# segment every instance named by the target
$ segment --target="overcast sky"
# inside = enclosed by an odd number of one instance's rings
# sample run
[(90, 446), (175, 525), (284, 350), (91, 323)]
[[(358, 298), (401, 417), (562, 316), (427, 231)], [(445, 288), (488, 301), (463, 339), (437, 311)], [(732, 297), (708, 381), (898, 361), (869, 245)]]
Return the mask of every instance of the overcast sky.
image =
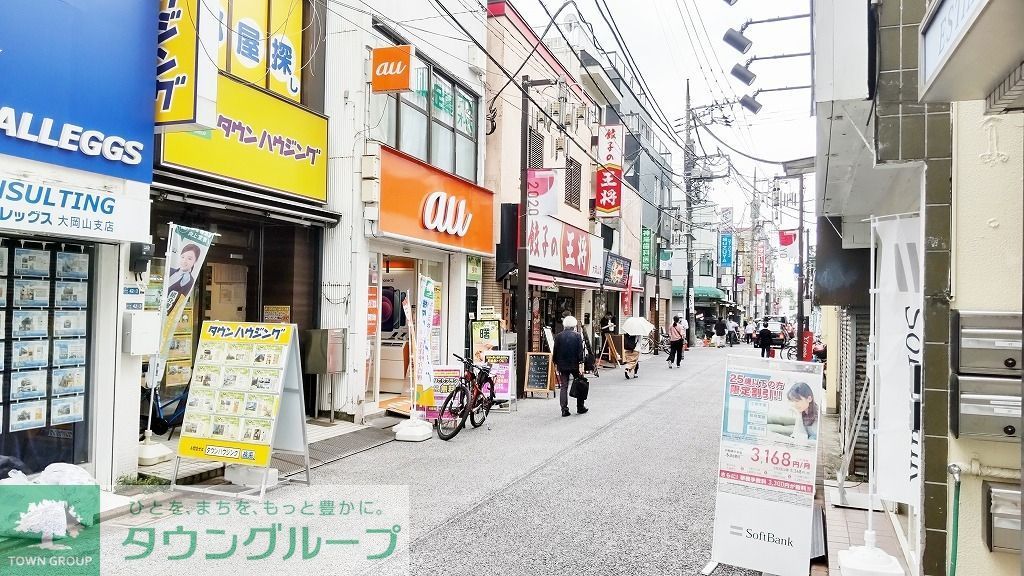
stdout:
[[(751, 25), (745, 33), (754, 43), (748, 54), (740, 54), (721, 39), (727, 28), (738, 28), (746, 21), (809, 13), (809, 0), (739, 0), (731, 7), (723, 0), (606, 0), (627, 46), (665, 114), (673, 121), (685, 115), (685, 82), (689, 77), (693, 107), (732, 100), (758, 89), (811, 85), (811, 60), (807, 57), (753, 62), (750, 68), (758, 77), (750, 88), (728, 74), (733, 65), (752, 57), (810, 52), (810, 20), (806, 18), (782, 22)], [(756, 116), (737, 106), (731, 106), (732, 126), (711, 125), (712, 131), (734, 148), (767, 160), (791, 160), (815, 155), (814, 120), (811, 116), (812, 93), (808, 89), (759, 94), (758, 101), (764, 106)], [(728, 180), (715, 180), (710, 199), (724, 206), (734, 206), (736, 220), (749, 221), (749, 191), (740, 190), (746, 185)], [(723, 148), (704, 132), (699, 139), (709, 155), (719, 150), (729, 153), (737, 169), (752, 183), (756, 169), (758, 179), (783, 175), (781, 166), (754, 162)], [(602, 47), (608, 51), (619, 51), (615, 41), (597, 9), (597, 0), (576, 0), (584, 18), (593, 25)], [(534, 26), (543, 26), (547, 20), (538, 0), (516, 0), (514, 4)], [(796, 288), (792, 262), (778, 265), (775, 273), (780, 286)], [(796, 209), (782, 210), (780, 228), (796, 228)], [(806, 198), (814, 199), (813, 177), (808, 177)], [(561, 5), (561, 0), (544, 0), (552, 13)], [(682, 171), (682, 153), (676, 149), (674, 156), (678, 171)], [(758, 188), (765, 194), (771, 185), (759, 181)], [(814, 214), (805, 214), (806, 221), (813, 230)], [(780, 183), (784, 190), (791, 185), (796, 192), (796, 181)], [(804, 205), (812, 211), (815, 203), (809, 199)]]

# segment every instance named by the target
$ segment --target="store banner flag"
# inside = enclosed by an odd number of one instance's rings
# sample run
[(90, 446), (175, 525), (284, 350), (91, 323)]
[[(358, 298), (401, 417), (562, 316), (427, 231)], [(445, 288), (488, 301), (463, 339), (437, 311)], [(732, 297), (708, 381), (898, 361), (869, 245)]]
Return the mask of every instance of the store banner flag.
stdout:
[(719, 454), (718, 482), (715, 507), (712, 561), (781, 576), (807, 576), (812, 543), (812, 517), (819, 428), (823, 405), (822, 364), (733, 356), (729, 356), (724, 383), (724, 401)]
[(797, 239), (798, 230), (779, 230), (779, 244), (784, 247), (792, 245)]
[(624, 125), (607, 125), (599, 127), (598, 146), (598, 156), (601, 164), (596, 173), (596, 195), (595, 210), (598, 217), (614, 218), (620, 215), (622, 199), (623, 150), (624, 146)]
[(873, 222), (876, 246), (875, 253), (877, 265), (873, 334), (877, 344), (874, 371), (877, 413), (875, 433), (886, 441), (876, 442), (876, 471), (878, 475), (878, 493), (884, 499), (908, 504), (920, 501), (921, 481), (921, 441), (920, 420), (922, 376), (923, 323), (922, 260), (923, 249), (921, 219), (916, 216)]
[(720, 266), (732, 268), (733, 262), (733, 233), (722, 233), (720, 236), (720, 241), (719, 260)]
[(528, 215), (532, 218), (539, 216), (557, 216), (559, 202), (563, 195), (562, 187), (563, 179), (558, 177), (558, 173), (552, 169), (527, 169)]
[[(415, 366), (414, 388), (416, 392), (416, 409), (433, 405), (433, 351), (431, 333), (433, 326), (435, 295), (434, 280), (421, 274), (418, 281), (416, 327)], [(425, 402), (428, 393), (431, 397), (431, 402)]]
[(667, 271), (671, 272), (673, 268), (672, 264), (674, 254), (672, 250), (664, 249), (660, 251), (660, 269), (662, 272)]
[(173, 334), (187, 304), (216, 234), (198, 229), (173, 224), (169, 224), (164, 280), (162, 288), (163, 312), (159, 353), (151, 360), (148, 386), (154, 389), (161, 381)]
[(509, 401), (513, 399), (515, 383), (515, 365), (512, 352), (501, 350), (491, 350), (483, 355), (483, 362), (490, 367), (490, 375), (493, 382), (495, 401)]

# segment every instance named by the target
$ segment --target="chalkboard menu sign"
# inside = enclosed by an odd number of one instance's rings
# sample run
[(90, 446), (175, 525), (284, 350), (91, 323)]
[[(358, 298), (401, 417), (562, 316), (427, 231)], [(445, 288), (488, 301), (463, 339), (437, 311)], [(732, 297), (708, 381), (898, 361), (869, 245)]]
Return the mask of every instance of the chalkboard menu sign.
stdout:
[(529, 353), (527, 362), (526, 383), (526, 390), (536, 392), (541, 391), (546, 392), (552, 390), (552, 358), (550, 353)]

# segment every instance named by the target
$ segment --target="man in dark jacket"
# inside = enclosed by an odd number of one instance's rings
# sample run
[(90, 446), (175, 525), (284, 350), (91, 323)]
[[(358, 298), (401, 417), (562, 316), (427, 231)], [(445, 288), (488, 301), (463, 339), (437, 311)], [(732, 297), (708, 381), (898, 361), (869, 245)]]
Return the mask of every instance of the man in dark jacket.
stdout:
[[(563, 417), (571, 415), (568, 406), (568, 392), (571, 377), (581, 377), (579, 366), (584, 360), (584, 348), (582, 336), (576, 330), (578, 322), (574, 316), (567, 316), (562, 320), (563, 328), (562, 332), (555, 336), (552, 357), (553, 363), (557, 371), (561, 412)], [(588, 410), (584, 405), (585, 398), (577, 397), (577, 414), (585, 414)]]
[(727, 325), (724, 319), (720, 318), (715, 324), (715, 334), (716, 346), (720, 348), (724, 347), (725, 343), (725, 338), (727, 329)]
[(766, 321), (758, 334), (758, 345), (761, 350), (761, 358), (769, 357), (769, 350), (772, 344), (773, 338), (774, 336), (772, 331), (768, 326)]

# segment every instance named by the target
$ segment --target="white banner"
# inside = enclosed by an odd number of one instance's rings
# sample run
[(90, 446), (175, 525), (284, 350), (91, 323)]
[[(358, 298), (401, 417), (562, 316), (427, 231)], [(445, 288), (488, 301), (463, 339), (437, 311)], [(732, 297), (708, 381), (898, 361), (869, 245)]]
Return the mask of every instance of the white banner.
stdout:
[(418, 283), (416, 319), (415, 374), (415, 384), (418, 398), (419, 389), (433, 386), (433, 356), (431, 332), (433, 324), (435, 296), (434, 281), (428, 277), (420, 275)]
[(782, 576), (807, 576), (812, 546), (812, 519), (819, 425), (824, 395), (821, 364), (734, 356), (730, 356), (727, 363), (714, 524), (713, 561)]
[(923, 341), (923, 316), (921, 219), (915, 216), (874, 222), (873, 226), (876, 239), (876, 289), (873, 325), (876, 346), (874, 376), (876, 416), (875, 427), (877, 435), (875, 468), (879, 495), (884, 499), (918, 506), (921, 491), (920, 420), (921, 367)]

